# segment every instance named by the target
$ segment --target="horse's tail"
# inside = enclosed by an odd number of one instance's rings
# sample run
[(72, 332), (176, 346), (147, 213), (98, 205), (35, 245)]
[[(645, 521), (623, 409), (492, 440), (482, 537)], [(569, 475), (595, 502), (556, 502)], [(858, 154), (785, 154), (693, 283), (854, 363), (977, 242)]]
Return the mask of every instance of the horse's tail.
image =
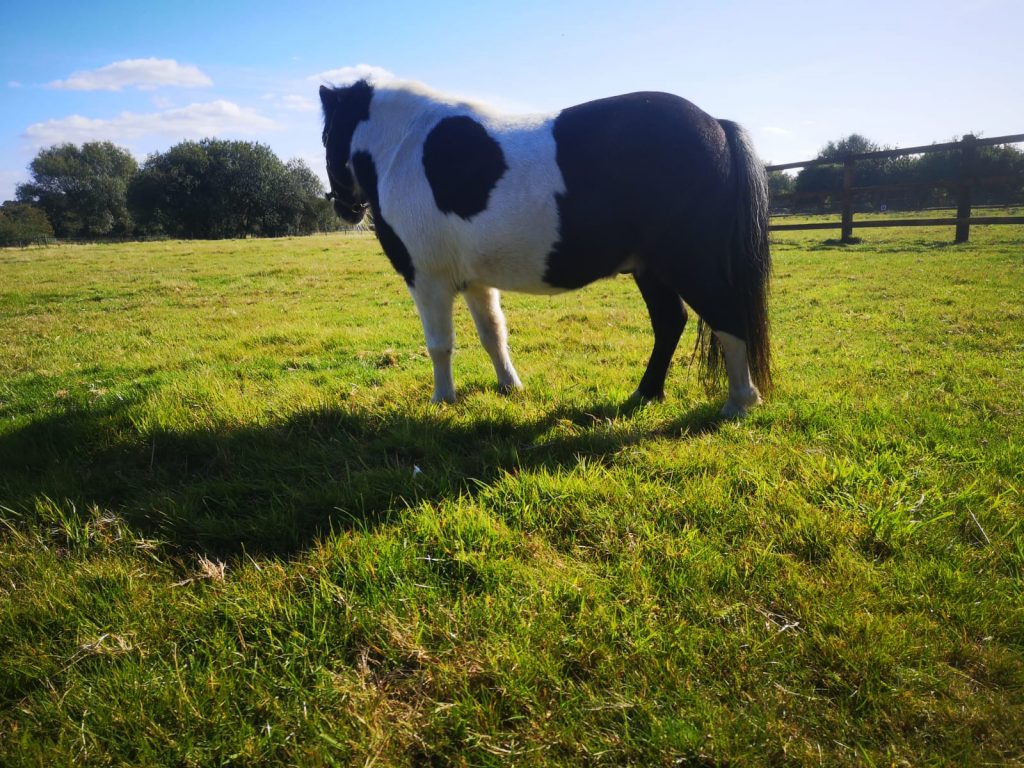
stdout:
[[(730, 261), (727, 266), (731, 286), (736, 293), (744, 337), (747, 347), (747, 361), (753, 382), (763, 394), (772, 389), (770, 344), (770, 331), (767, 306), (771, 271), (771, 261), (768, 232), (769, 197), (766, 172), (746, 131), (736, 123), (726, 120), (718, 120), (728, 140), (736, 188), (731, 226)], [(698, 324), (698, 343), (701, 354), (701, 379), (711, 388), (719, 380), (724, 367), (721, 350), (708, 325), (702, 321)]]

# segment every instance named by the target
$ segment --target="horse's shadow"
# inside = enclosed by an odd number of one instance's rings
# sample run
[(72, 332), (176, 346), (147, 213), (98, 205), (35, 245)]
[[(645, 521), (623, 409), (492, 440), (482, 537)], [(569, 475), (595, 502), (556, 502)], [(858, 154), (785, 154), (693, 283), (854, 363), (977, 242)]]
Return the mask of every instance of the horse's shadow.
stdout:
[(298, 412), (285, 420), (261, 426), (227, 426), (188, 431), (152, 430), (144, 435), (132, 425), (125, 402), (105, 408), (72, 410), (35, 421), (0, 437), (0, 506), (29, 516), (42, 500), (84, 517), (93, 506), (115, 511), (143, 536), (158, 539), (176, 551), (226, 556), (241, 550), (285, 556), (302, 551), (322, 532), (353, 527), (368, 529), (387, 522), (411, 504), (466, 495), (508, 471), (572, 468), (583, 458), (605, 463), (624, 447), (658, 435), (682, 438), (716, 431), (721, 421), (711, 404), (701, 405), (670, 421), (640, 428), (632, 418), (637, 403), (599, 402), (587, 407), (555, 408), (527, 422), (513, 415), (466, 419), (453, 409), (413, 409), (349, 410), (340, 406)]

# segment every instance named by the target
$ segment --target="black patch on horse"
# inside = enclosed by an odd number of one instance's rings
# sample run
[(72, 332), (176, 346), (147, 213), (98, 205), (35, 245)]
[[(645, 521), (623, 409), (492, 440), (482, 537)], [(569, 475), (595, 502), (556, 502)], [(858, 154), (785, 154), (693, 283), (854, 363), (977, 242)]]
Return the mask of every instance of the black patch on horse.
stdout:
[(403, 277), (410, 288), (414, 283), (415, 272), (410, 255), (404, 243), (383, 217), (380, 206), (377, 171), (372, 156), (365, 151), (358, 151), (351, 157), (355, 176), (370, 205), (377, 237), (386, 255), (394, 267)]
[[(593, 101), (563, 110), (554, 120), (553, 133), (556, 143), (556, 159), (567, 189), (556, 198), (559, 216), (559, 239), (549, 255), (544, 281), (555, 287), (574, 289), (617, 272), (628, 259), (657, 268), (670, 259), (677, 262), (695, 249), (704, 249), (699, 233), (720, 216), (722, 174), (728, 175), (728, 154), (718, 122), (686, 100), (669, 94), (641, 92)], [(719, 158), (727, 164), (724, 169), (716, 166)], [(718, 138), (723, 143), (712, 150)]]
[(508, 168), (500, 144), (487, 133), (485, 127), (468, 116), (443, 118), (429, 133), (424, 143), (423, 164), (438, 209), (445, 213), (453, 213), (467, 220), (485, 210), (492, 190)]

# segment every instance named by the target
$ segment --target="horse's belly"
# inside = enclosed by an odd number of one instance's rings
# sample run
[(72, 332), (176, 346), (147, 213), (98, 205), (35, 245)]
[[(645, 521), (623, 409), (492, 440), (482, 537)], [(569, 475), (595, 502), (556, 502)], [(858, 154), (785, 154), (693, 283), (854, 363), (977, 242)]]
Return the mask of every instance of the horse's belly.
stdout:
[(558, 224), (557, 211), (553, 200), (540, 205), (514, 206), (498, 199), (497, 204), (461, 227), (460, 248), (464, 269), (469, 280), (504, 290), (532, 293), (555, 293), (562, 290), (545, 282), (549, 256), (558, 238)]
[(561, 290), (545, 282), (544, 278), (547, 268), (547, 256), (550, 249), (531, 243), (505, 243), (489, 247), (472, 249), (465, 260), (464, 269), (468, 281), (490, 286), (502, 290), (541, 294), (556, 293)]
[(504, 291), (541, 295), (551, 295), (564, 292), (568, 289), (550, 285), (542, 279), (535, 279), (525, 275), (513, 275), (501, 270), (488, 271), (484, 270), (479, 270), (471, 282), (495, 288)]

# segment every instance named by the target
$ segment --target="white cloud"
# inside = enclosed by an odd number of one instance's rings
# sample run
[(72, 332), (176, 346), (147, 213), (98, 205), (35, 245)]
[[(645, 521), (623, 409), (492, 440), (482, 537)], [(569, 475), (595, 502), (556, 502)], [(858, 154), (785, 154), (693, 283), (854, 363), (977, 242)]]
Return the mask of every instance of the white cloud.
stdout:
[(762, 129), (765, 133), (782, 136), (791, 135), (792, 131), (788, 129), (776, 126), (769, 125), (767, 126), (763, 126)]
[(273, 121), (252, 110), (224, 100), (217, 101), (191, 104), (185, 107), (144, 114), (125, 112), (111, 119), (94, 119), (76, 115), (30, 125), (22, 135), (33, 145), (41, 147), (64, 142), (77, 143), (108, 140), (115, 142), (133, 141), (148, 136), (160, 136), (183, 139), (230, 135), (255, 135), (277, 128)]
[(19, 89), (23, 87), (23, 85), (20, 81), (10, 80), (6, 83), (8, 87), (14, 89)]
[(281, 99), (280, 103), (286, 110), (297, 112), (315, 112), (319, 111), (319, 106), (317, 102), (312, 99), (299, 95), (287, 95)]
[(92, 91), (100, 90), (118, 91), (126, 87), (133, 87), (143, 90), (148, 90), (160, 87), (205, 87), (213, 85), (213, 81), (195, 66), (183, 65), (172, 59), (147, 58), (118, 61), (98, 69), (74, 72), (68, 79), (53, 81), (46, 86), (54, 89)]
[(351, 84), (361, 79), (365, 79), (372, 82), (379, 83), (387, 82), (396, 79), (395, 75), (386, 69), (374, 65), (364, 64), (358, 64), (354, 66), (348, 66), (319, 73), (307, 79), (330, 85), (342, 86)]
[(302, 113), (309, 113), (318, 112), (320, 108), (318, 102), (311, 98), (305, 96), (294, 94), (282, 95), (271, 93), (267, 93), (261, 98), (274, 108), (283, 111)]

